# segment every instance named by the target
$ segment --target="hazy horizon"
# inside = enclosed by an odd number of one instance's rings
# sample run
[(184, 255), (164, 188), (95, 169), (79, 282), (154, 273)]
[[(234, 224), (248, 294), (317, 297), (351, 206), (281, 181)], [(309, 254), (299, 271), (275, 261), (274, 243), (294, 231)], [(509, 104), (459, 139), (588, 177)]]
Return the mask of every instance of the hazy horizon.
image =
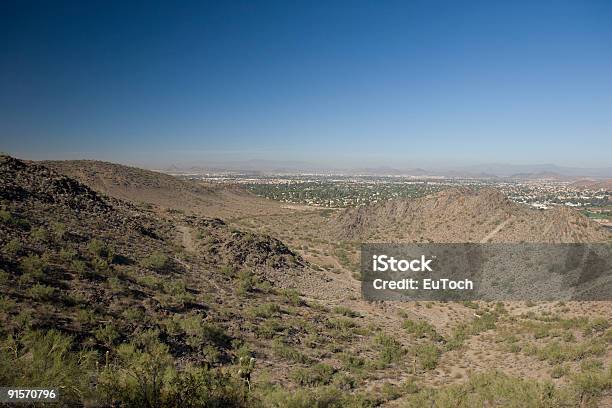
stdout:
[(309, 173), (390, 175), (471, 176), (494, 176), (505, 177), (517, 175), (535, 175), (539, 173), (552, 173), (572, 178), (581, 177), (603, 179), (612, 178), (612, 166), (590, 166), (584, 167), (560, 165), (556, 163), (533, 163), (487, 162), (463, 163), (459, 161), (453, 161), (449, 163), (425, 162), (420, 165), (411, 162), (381, 163), (363, 161), (359, 164), (338, 162), (334, 163), (325, 163), (314, 161), (300, 161), (265, 159), (235, 160), (220, 161), (216, 159), (204, 160), (162, 161), (155, 163), (133, 160), (119, 160), (115, 157), (106, 157), (98, 155), (69, 154), (58, 156), (25, 156), (0, 150), (0, 154), (8, 154), (20, 159), (39, 161), (90, 160), (108, 162), (147, 169), (167, 172), (214, 171), (278, 173)]

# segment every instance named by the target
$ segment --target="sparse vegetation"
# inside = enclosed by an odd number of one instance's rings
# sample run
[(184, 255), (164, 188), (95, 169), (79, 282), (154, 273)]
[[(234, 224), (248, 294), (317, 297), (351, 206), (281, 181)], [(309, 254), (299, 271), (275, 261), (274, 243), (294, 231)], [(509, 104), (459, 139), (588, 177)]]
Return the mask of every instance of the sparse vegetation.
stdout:
[[(20, 386), (53, 384), (65, 387), (65, 405), (122, 406), (374, 407), (395, 400), (397, 405), (450, 407), (493, 406), (596, 406), (611, 390), (609, 351), (612, 334), (607, 306), (556, 302), (415, 302), (379, 304), (363, 302), (349, 280), (359, 256), (359, 242), (330, 239), (327, 223), (340, 230), (348, 225), (338, 222), (343, 210), (289, 212), (274, 206), (274, 212), (262, 207), (263, 216), (237, 213), (230, 222), (193, 215), (188, 211), (158, 211), (155, 205), (133, 205), (97, 194), (71, 179), (39, 171), (33, 163), (15, 169), (2, 163), (7, 177), (29, 192), (45, 191), (22, 200), (6, 181), (0, 192), (0, 383)], [(498, 214), (490, 219), (474, 218), (473, 233), (501, 224), (504, 217)], [(424, 240), (440, 238), (413, 218), (415, 237)], [(182, 244), (179, 226), (199, 236), (191, 250)], [(517, 365), (531, 365), (538, 379), (528, 370), (517, 375)], [(482, 367), (498, 367), (500, 372), (479, 372)], [(334, 271), (316, 270), (315, 263)], [(376, 234), (385, 236), (384, 224)], [(53, 197), (48, 202), (35, 197)], [(287, 245), (265, 234), (283, 239)]]

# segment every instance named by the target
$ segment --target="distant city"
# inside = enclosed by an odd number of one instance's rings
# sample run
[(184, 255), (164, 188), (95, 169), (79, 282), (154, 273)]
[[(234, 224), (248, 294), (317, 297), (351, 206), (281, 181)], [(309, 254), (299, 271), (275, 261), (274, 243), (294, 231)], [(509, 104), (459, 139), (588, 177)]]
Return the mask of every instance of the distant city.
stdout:
[(493, 187), (504, 193), (510, 200), (541, 210), (547, 210), (556, 206), (574, 207), (593, 220), (608, 227), (612, 227), (612, 189), (608, 182), (571, 181), (546, 178), (538, 179), (463, 178), (436, 176), (399, 176), (298, 174), (288, 175), (277, 175), (231, 174), (227, 173), (183, 174), (179, 177), (211, 183), (238, 184), (259, 196), (287, 203), (329, 208), (343, 208), (359, 206), (395, 198), (416, 198), (451, 188), (474, 188)]

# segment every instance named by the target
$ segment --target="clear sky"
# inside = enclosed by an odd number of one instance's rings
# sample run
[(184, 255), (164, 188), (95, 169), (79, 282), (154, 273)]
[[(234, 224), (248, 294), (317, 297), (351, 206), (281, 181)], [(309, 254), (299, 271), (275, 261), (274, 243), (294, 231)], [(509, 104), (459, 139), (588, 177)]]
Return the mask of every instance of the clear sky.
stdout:
[(92, 158), (146, 164), (264, 159), (343, 165), (388, 165), (408, 167), (460, 163), (552, 163), (569, 166), (612, 166), (612, 1), (341, 1), (249, 1), (87, 2), (6, 0), (0, 3), (0, 150), (26, 158)]

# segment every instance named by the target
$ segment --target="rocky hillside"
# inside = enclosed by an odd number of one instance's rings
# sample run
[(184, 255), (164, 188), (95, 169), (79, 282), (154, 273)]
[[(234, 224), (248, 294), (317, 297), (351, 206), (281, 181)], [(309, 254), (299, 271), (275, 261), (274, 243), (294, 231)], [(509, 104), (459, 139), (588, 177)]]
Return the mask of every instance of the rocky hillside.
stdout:
[(208, 199), (215, 194), (215, 188), (181, 180), (177, 178), (163, 173), (127, 166), (107, 162), (88, 160), (74, 160), (72, 161), (47, 161), (41, 162), (42, 165), (77, 180), (98, 192), (114, 197), (138, 202), (142, 202), (169, 207), (185, 206), (191, 205), (193, 201), (200, 201)]
[(339, 238), (351, 240), (367, 240), (404, 242), (605, 242), (612, 237), (611, 233), (572, 209), (558, 207), (548, 211), (541, 211), (512, 202), (495, 189), (467, 190), (452, 189), (429, 196), (410, 200), (401, 199), (372, 204), (344, 211), (335, 216), (332, 222), (334, 231)]
[[(223, 221), (173, 213), (164, 218), (124, 201), (102, 196), (83, 184), (46, 167), (3, 156), (0, 164), (0, 383), (18, 385), (31, 384), (35, 375), (66, 387), (64, 397), (73, 403), (94, 400), (104, 404), (120, 402), (128, 406), (144, 406), (147, 398), (130, 388), (132, 375), (143, 375), (143, 358), (157, 358), (168, 378), (163, 402), (168, 406), (182, 405), (180, 400), (191, 375), (207, 376), (213, 383), (196, 383), (213, 406), (236, 406), (246, 404), (249, 397), (239, 378), (234, 376), (240, 368), (239, 357), (255, 357), (265, 366), (282, 357), (269, 353), (275, 332), (288, 330), (290, 320), (315, 313), (319, 322), (325, 322), (323, 311), (306, 305), (297, 292), (275, 289), (266, 275), (282, 274), (289, 268), (302, 270), (304, 262), (281, 242), (268, 236), (231, 229)], [(184, 232), (197, 242), (188, 248), (182, 246), (180, 238)], [(274, 315), (280, 320), (275, 326), (260, 325), (261, 320)], [(52, 350), (57, 357), (51, 367), (43, 360)], [(286, 340), (294, 341), (305, 332), (298, 328)], [(228, 387), (222, 392), (207, 387)], [(31, 367), (46, 366), (33, 373)]]
[(217, 186), (190, 180), (183, 180), (173, 176), (159, 172), (112, 163), (88, 160), (69, 160), (67, 161), (44, 161), (40, 163), (44, 166), (54, 170), (59, 173), (79, 181), (98, 193), (139, 204), (143, 204), (157, 208), (178, 210), (187, 213), (210, 217), (220, 217), (227, 218), (240, 216), (246, 213), (288, 212), (278, 203), (256, 197), (238, 186)]

